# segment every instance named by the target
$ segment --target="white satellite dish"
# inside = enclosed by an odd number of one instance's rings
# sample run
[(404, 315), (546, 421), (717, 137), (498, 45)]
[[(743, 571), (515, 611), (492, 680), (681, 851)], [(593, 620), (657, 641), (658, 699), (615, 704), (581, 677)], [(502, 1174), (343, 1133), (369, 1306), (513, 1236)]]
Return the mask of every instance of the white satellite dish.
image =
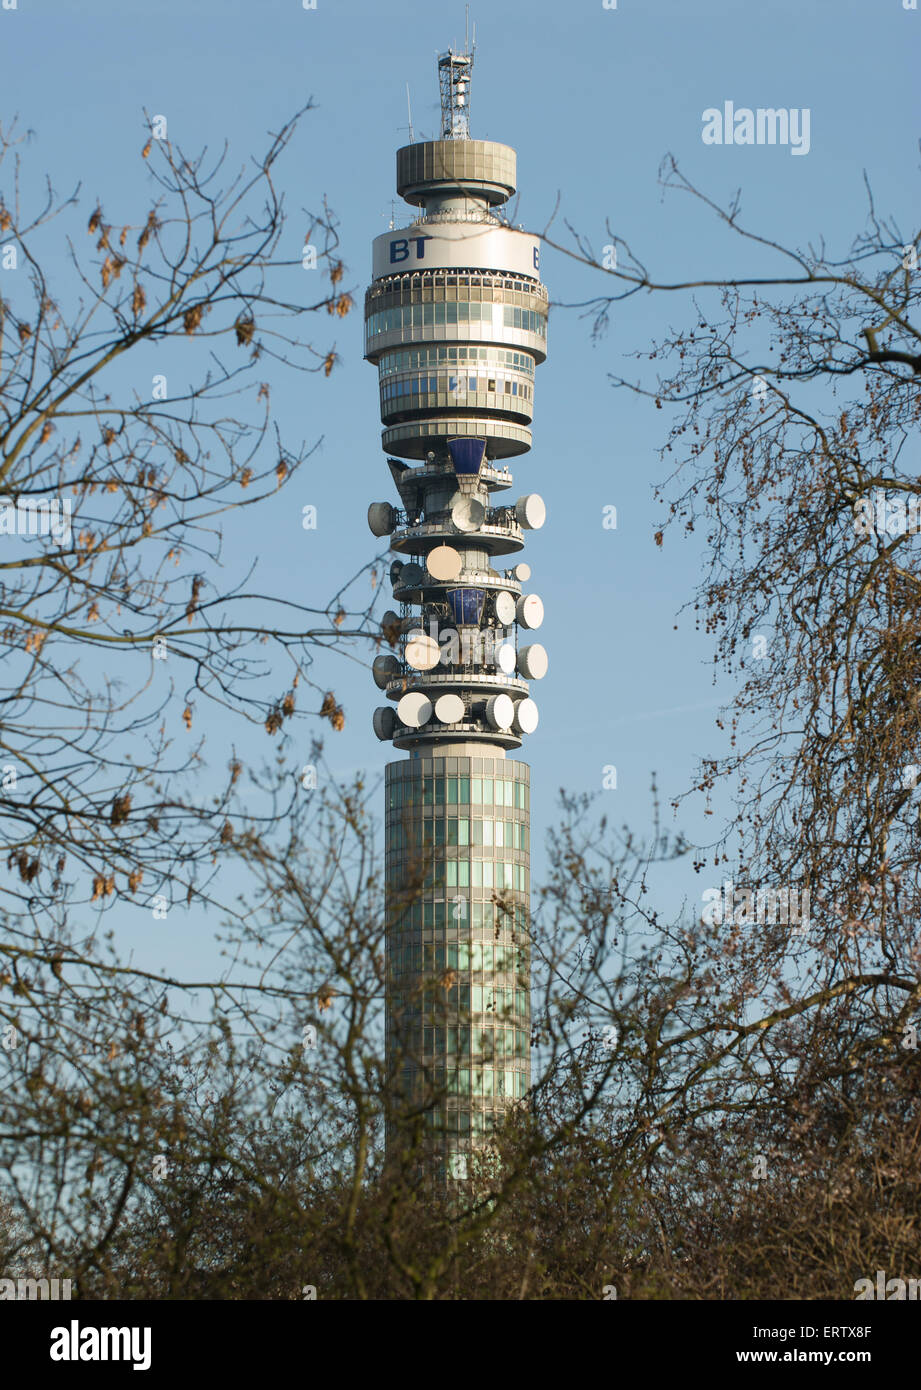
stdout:
[(525, 529), (540, 529), (544, 524), (546, 517), (546, 506), (541, 496), (537, 494), (529, 494), (518, 499), (515, 505), (515, 514), (519, 524)]
[(495, 657), (497, 666), (505, 675), (510, 675), (514, 672), (516, 663), (516, 655), (514, 647), (509, 643), (502, 643), (496, 648)]
[(513, 724), (514, 731), (521, 734), (530, 734), (536, 730), (539, 720), (538, 708), (535, 702), (529, 697), (516, 702)]
[(396, 523), (396, 515), (395, 510), (389, 502), (376, 502), (369, 505), (367, 515), (369, 527), (373, 534), (380, 537), (390, 534), (394, 531)]
[(545, 648), (539, 644), (536, 644), (519, 649), (517, 659), (517, 670), (527, 679), (540, 679), (544, 677), (548, 668), (548, 657)]
[(507, 627), (515, 620), (516, 610), (515, 598), (510, 592), (502, 590), (496, 593), (494, 602), (497, 619), (502, 626)]
[(441, 581), (453, 581), (458, 577), (463, 566), (462, 558), (458, 551), (449, 545), (442, 545), (433, 549), (426, 558), (426, 566), (430, 575), (435, 579)]
[(491, 697), (486, 703), (486, 720), (496, 730), (506, 731), (511, 728), (514, 717), (514, 706), (510, 697), (504, 693)]
[(423, 671), (431, 670), (438, 664), (440, 657), (440, 650), (438, 642), (432, 637), (416, 629), (408, 635), (405, 651), (406, 662), (416, 670)]
[(540, 627), (544, 618), (544, 610), (542, 601), (538, 595), (534, 594), (520, 597), (516, 606), (516, 615), (518, 623), (524, 628), (533, 630)]
[(449, 503), (449, 507), (452, 521), (459, 531), (466, 533), (471, 533), (477, 531), (485, 521), (486, 509), (483, 504), (474, 497), (458, 492), (453, 495)]
[(375, 658), (372, 664), (372, 674), (376, 685), (381, 689), (385, 689), (388, 683), (399, 675), (400, 664), (395, 655), (382, 655)]
[(527, 582), (531, 577), (531, 566), (522, 562), (513, 567), (512, 574), (519, 582)]
[(391, 585), (396, 585), (398, 582), (400, 573), (403, 568), (403, 562), (396, 560), (391, 564), (389, 573), (390, 577)]
[(457, 723), (463, 719), (465, 712), (464, 702), (460, 696), (452, 693), (440, 695), (435, 704), (435, 715), (438, 720), (445, 724)]
[(428, 697), (420, 691), (410, 691), (402, 697), (397, 706), (397, 714), (401, 722), (405, 725), (412, 728), (419, 728), (429, 720), (432, 714), (432, 704)]
[(382, 741), (389, 739), (393, 736), (395, 725), (395, 714), (393, 709), (389, 707), (380, 707), (374, 710), (373, 719), (373, 729), (378, 738)]

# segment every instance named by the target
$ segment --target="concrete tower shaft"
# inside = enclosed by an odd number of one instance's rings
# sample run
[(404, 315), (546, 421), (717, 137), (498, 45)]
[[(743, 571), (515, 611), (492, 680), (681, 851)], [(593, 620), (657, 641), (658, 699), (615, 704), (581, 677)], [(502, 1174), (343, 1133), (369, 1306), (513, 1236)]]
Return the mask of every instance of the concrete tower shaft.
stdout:
[(390, 649), (374, 659), (373, 679), (391, 703), (374, 711), (375, 732), (411, 757), (387, 766), (388, 1061), (402, 1094), (424, 1104), (446, 1175), (463, 1177), (470, 1156), (507, 1107), (523, 1099), (529, 1083), (529, 894), (530, 780), (527, 765), (507, 757), (538, 724), (528, 685), (547, 670), (546, 650), (530, 636), (544, 621), (541, 598), (526, 590), (531, 568), (517, 559), (528, 531), (544, 525), (545, 507), (536, 493), (502, 502), (513, 481), (506, 460), (530, 450), (536, 366), (546, 358), (548, 296), (540, 278), (539, 239), (509, 225), (501, 209), (516, 188), (516, 155), (507, 145), (469, 139), (468, 114), (472, 54), (447, 53), (439, 59), (443, 139), (410, 144), (397, 152), (397, 191), (419, 213), (409, 225), (376, 237), (365, 307), (365, 356), (378, 367), (383, 445), (400, 503), (372, 502), (367, 517), (373, 534), (390, 538), (394, 600), (381, 625)]

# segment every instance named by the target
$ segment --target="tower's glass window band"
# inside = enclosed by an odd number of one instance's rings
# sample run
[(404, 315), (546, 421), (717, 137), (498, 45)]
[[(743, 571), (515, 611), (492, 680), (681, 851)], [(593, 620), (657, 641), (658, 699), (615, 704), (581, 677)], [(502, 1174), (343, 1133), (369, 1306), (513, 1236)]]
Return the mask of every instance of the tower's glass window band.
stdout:
[[(449, 304), (436, 303), (407, 305), (383, 310), (369, 314), (366, 320), (366, 335), (368, 339), (378, 334), (417, 327), (479, 322), (495, 323), (493, 310), (496, 305), (489, 303)], [(509, 305), (505, 305), (502, 311), (501, 326), (533, 333), (545, 339), (547, 331), (547, 313)]]
[(491, 805), (515, 807), (526, 811), (530, 809), (529, 784), (525, 781), (488, 777), (423, 777), (391, 779), (389, 784), (388, 809), (417, 805), (429, 806), (442, 805)]
[(488, 347), (473, 345), (440, 345), (387, 352), (379, 361), (379, 373), (381, 378), (412, 369), (445, 366), (455, 362), (470, 363), (489, 362), (533, 378), (535, 367), (535, 359), (527, 353), (492, 346)]

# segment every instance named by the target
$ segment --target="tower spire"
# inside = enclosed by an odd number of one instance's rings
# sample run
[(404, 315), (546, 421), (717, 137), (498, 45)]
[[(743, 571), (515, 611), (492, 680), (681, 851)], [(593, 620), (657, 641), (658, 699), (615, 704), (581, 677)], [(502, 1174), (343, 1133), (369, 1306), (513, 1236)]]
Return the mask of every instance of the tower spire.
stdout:
[(469, 38), (469, 10), (468, 6), (468, 32), (465, 36), (464, 53), (458, 53), (452, 48), (439, 56), (438, 63), (442, 126), (441, 139), (470, 139), (469, 118), (470, 86), (474, 61), (475, 43), (471, 46)]

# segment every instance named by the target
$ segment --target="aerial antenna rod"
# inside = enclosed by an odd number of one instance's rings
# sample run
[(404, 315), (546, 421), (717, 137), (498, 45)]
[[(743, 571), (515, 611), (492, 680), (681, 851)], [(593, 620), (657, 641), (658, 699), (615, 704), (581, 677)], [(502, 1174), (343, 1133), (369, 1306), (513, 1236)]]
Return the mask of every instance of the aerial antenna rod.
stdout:
[(411, 111), (410, 86), (407, 81), (406, 86), (408, 121), (409, 142), (414, 144), (414, 135)]

